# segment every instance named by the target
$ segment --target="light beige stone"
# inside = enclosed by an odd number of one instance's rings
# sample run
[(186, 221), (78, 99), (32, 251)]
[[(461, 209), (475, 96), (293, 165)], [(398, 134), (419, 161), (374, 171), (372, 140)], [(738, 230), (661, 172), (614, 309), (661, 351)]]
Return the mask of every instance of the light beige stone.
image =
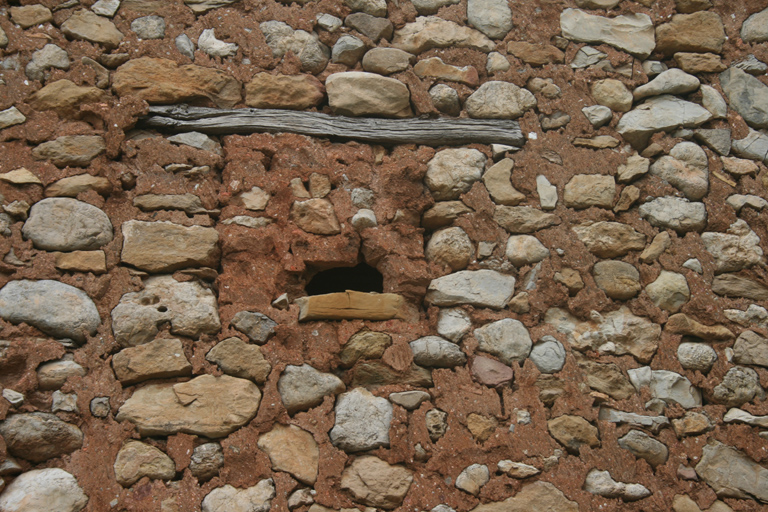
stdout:
[(245, 343), (240, 338), (233, 337), (224, 340), (215, 345), (206, 356), (207, 360), (217, 364), (224, 373), (241, 378), (249, 379), (259, 384), (265, 382), (271, 370), (271, 365), (264, 357), (259, 346)]
[(314, 485), (317, 479), (319, 460), (319, 450), (312, 434), (294, 425), (285, 426), (277, 424), (271, 431), (261, 436), (258, 441), (258, 447), (269, 455), (273, 470), (288, 472), (301, 482), (310, 486)]
[(321, 235), (334, 235), (340, 233), (341, 228), (332, 203), (328, 199), (314, 198), (304, 201), (295, 201), (292, 206), (290, 215), (291, 219), (299, 227), (306, 232)]
[(129, 440), (122, 447), (118, 453), (114, 465), (115, 477), (118, 483), (125, 487), (129, 487), (144, 477), (162, 480), (172, 480), (177, 472), (173, 460), (160, 450), (150, 445), (134, 440)]
[(330, 107), (335, 113), (348, 116), (379, 116), (401, 118), (413, 116), (410, 105), (410, 93), (408, 87), (398, 80), (372, 73), (351, 71), (353, 72), (337, 73), (333, 74), (326, 79), (326, 88)]
[(56, 268), (66, 271), (87, 272), (91, 272), (95, 274), (105, 273), (107, 271), (106, 262), (106, 255), (103, 251), (99, 250), (97, 251), (76, 251), (65, 253), (60, 252), (54, 253), (55, 257), (54, 264)]
[(350, 491), (355, 498), (364, 504), (385, 509), (394, 509), (401, 504), (410, 487), (413, 480), (413, 476), (411, 471), (402, 466), (389, 464), (375, 456), (362, 456), (357, 458), (343, 471), (341, 479), (341, 488)]
[(191, 375), (192, 371), (192, 366), (187, 359), (181, 341), (177, 339), (158, 339), (151, 342), (134, 347), (125, 348), (113, 356), (112, 365), (117, 377), (124, 385), (128, 385), (146, 380)]
[(169, 272), (188, 267), (217, 267), (219, 259), (218, 234), (216, 229), (198, 226), (187, 227), (169, 222), (148, 222), (132, 220), (122, 224), (123, 242), (121, 262), (149, 272)]

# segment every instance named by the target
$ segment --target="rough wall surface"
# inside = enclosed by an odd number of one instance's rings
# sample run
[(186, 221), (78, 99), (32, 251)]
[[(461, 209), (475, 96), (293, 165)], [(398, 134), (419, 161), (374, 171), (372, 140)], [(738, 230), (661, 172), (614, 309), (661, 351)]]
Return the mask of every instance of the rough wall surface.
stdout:
[[(329, 0), (283, 3), (272, 0), (57, 0), (0, 2), (0, 387), (0, 511), (323, 511), (346, 509), (417, 511), (764, 510), (768, 503), (768, 280), (765, 255), (768, 233), (768, 7), (764, 0)], [(371, 118), (464, 118), (518, 120), (526, 141), (523, 147), (477, 144), (455, 147), (368, 144), (287, 133), (212, 135), (146, 129), (140, 122), (151, 106), (184, 103), (205, 107), (286, 109)], [(356, 267), (362, 261), (382, 274), (382, 292), (307, 298), (306, 285), (322, 270)], [(355, 289), (340, 273), (338, 285)]]

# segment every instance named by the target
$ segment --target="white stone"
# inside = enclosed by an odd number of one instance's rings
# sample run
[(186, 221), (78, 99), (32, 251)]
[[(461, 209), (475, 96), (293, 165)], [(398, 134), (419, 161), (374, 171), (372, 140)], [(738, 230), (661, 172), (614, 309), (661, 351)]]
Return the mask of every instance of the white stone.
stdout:
[(537, 192), (539, 196), (540, 203), (542, 210), (552, 210), (556, 207), (558, 199), (557, 188), (549, 182), (547, 178), (542, 175), (538, 175), (536, 179), (537, 188)]
[(518, 268), (540, 262), (550, 256), (550, 251), (535, 237), (531, 235), (513, 235), (508, 239), (506, 247), (506, 256), (509, 261)]
[(451, 341), (457, 343), (468, 333), (471, 328), (471, 321), (467, 312), (459, 308), (453, 308), (451, 309), (441, 309), (438, 318), (437, 327), (437, 331), (439, 335)]
[(435, 199), (439, 201), (456, 199), (463, 193), (468, 192), (474, 182), (481, 179), (487, 158), (476, 149), (454, 148), (440, 151), (428, 162), (425, 182)]
[(0, 509), (4, 512), (42, 512), (46, 511), (67, 512), (78, 512), (86, 506), (88, 498), (78, 484), (74, 476), (60, 468), (49, 468), (29, 471), (20, 475), (14, 479), (0, 497)]
[(269, 512), (271, 508), (271, 501), (275, 496), (275, 487), (272, 479), (262, 480), (253, 487), (242, 489), (238, 489), (230, 485), (224, 485), (213, 490), (203, 499), (202, 506), (202, 512)]
[(335, 410), (335, 423), (329, 434), (332, 444), (348, 452), (355, 452), (369, 450), (383, 446), (389, 446), (389, 430), (393, 412), (392, 404), (386, 398), (376, 397), (364, 388), (356, 388), (348, 392), (341, 394), (338, 398)]

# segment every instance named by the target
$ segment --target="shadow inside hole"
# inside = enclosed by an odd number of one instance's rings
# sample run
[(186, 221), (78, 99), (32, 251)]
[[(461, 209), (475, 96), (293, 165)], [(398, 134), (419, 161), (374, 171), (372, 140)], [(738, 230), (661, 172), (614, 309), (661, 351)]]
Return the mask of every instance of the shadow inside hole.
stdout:
[(352, 290), (362, 292), (370, 292), (383, 293), (383, 276), (374, 268), (365, 263), (361, 263), (354, 267), (338, 267), (319, 272), (310, 280), (305, 288), (307, 295), (319, 295), (333, 293), (343, 292), (347, 290)]

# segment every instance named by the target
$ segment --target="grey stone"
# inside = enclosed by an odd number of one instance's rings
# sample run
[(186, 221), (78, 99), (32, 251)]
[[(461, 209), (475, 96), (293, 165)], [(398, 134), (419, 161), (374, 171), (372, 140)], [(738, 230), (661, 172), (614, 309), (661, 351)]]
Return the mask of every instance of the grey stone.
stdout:
[(52, 403), (51, 412), (78, 412), (77, 403), (77, 393), (63, 393), (59, 390), (57, 390), (52, 393)]
[(277, 385), (283, 404), (287, 411), (291, 414), (314, 407), (322, 403), (325, 396), (330, 395), (335, 395), (344, 391), (345, 387), (342, 381), (332, 374), (320, 372), (308, 364), (304, 364), (300, 366), (288, 365), (279, 379)]
[(358, 38), (350, 35), (344, 35), (337, 40), (333, 47), (331, 57), (331, 62), (342, 64), (352, 67), (362, 58), (366, 51), (365, 43)]
[(502, 72), (506, 71), (510, 69), (511, 65), (509, 61), (505, 56), (498, 52), (492, 52), (487, 56), (486, 66), (486, 70), (489, 75), (492, 75), (498, 72)]
[(43, 80), (46, 71), (51, 68), (66, 70), (70, 69), (70, 60), (67, 52), (58, 46), (53, 44), (46, 44), (43, 48), (34, 52), (30, 61), (25, 68), (25, 72), (28, 78), (35, 80)]
[(205, 481), (219, 474), (219, 469), (223, 466), (225, 461), (223, 451), (219, 443), (211, 442), (197, 446), (193, 451), (189, 464), (189, 469), (198, 480)]
[(31, 240), (36, 248), (51, 251), (64, 251), (95, 250), (112, 241), (113, 237), (113, 229), (109, 217), (101, 209), (86, 203), (70, 198), (46, 198), (34, 204), (30, 211), (29, 217), (22, 229), (25, 239)]
[(345, 25), (359, 32), (366, 37), (377, 43), (382, 39), (390, 40), (392, 36), (394, 28), (392, 22), (385, 18), (380, 18), (364, 13), (355, 13), (345, 17)]
[(234, 315), (231, 321), (231, 325), (241, 332), (247, 335), (250, 340), (258, 344), (264, 344), (275, 333), (274, 329), (278, 324), (267, 316), (257, 312), (241, 311)]
[(717, 360), (717, 353), (712, 347), (704, 343), (690, 342), (683, 342), (678, 346), (677, 355), (679, 361), (683, 368), (691, 370), (696, 370), (707, 373)]
[(670, 422), (668, 418), (664, 416), (649, 416), (626, 412), (613, 409), (606, 407), (601, 407), (599, 413), (599, 419), (603, 421), (608, 421), (614, 423), (626, 423), (631, 425), (649, 429), (656, 434), (662, 427), (669, 426)]
[(731, 408), (725, 415), (723, 418), (724, 423), (730, 423), (737, 422), (764, 428), (768, 428), (768, 416), (756, 416), (737, 408)]
[(733, 361), (738, 364), (747, 364), (768, 367), (768, 339), (750, 330), (746, 330), (740, 334), (733, 347), (734, 354)]
[(204, 29), (198, 39), (197, 45), (200, 50), (213, 57), (220, 57), (224, 58), (236, 55), (238, 49), (238, 45), (233, 43), (227, 43), (216, 38), (214, 29)]
[(594, 105), (582, 108), (582, 112), (589, 121), (592, 126), (596, 129), (611, 121), (613, 113), (610, 108), (600, 105)]
[(10, 453), (15, 456), (34, 462), (41, 462), (70, 453), (82, 447), (83, 441), (83, 435), (79, 428), (72, 424), (63, 421), (53, 414), (38, 412), (12, 415), (0, 424), (0, 433), (3, 437)]
[(592, 469), (588, 474), (585, 481), (584, 488), (588, 492), (609, 498), (620, 498), (625, 501), (634, 501), (648, 497), (652, 494), (650, 490), (640, 484), (634, 483), (630, 483), (618, 482), (613, 479), (608, 471), (603, 471), (596, 469)]
[(188, 6), (195, 14), (202, 14), (210, 10), (229, 5), (239, 1), (237, 0), (184, 0), (184, 4)]
[(738, 407), (756, 398), (765, 399), (765, 393), (760, 384), (759, 378), (754, 369), (736, 366), (730, 369), (723, 378), (723, 381), (713, 389), (713, 398), (715, 402), (731, 407)]
[(582, 46), (577, 52), (570, 64), (571, 68), (576, 69), (580, 69), (597, 64), (607, 58), (608, 55), (590, 46)]
[(668, 66), (664, 63), (660, 61), (648, 60), (644, 60), (642, 64), (643, 71), (650, 77), (655, 76), (667, 70)]
[(727, 115), (727, 105), (725, 101), (718, 91), (711, 86), (701, 84), (700, 89), (702, 96), (702, 105), (712, 114), (714, 119), (724, 119)]
[(673, 229), (681, 234), (690, 231), (701, 231), (706, 227), (707, 213), (704, 203), (696, 202), (689, 202), (687, 199), (665, 196), (653, 200), (640, 205), (639, 210), (640, 216), (656, 227)]
[(393, 406), (387, 399), (375, 396), (363, 388), (356, 388), (348, 392), (341, 394), (337, 401), (335, 409), (335, 423), (329, 434), (332, 444), (348, 452), (355, 452), (369, 450), (383, 446), (388, 447), (390, 442), (389, 431), (393, 413)]
[(768, 128), (768, 87), (756, 78), (735, 67), (732, 67), (720, 74), (720, 82), (723, 90), (729, 102), (730, 107), (740, 114), (749, 125), (755, 128)]
[(515, 278), (492, 270), (476, 270), (474, 271), (462, 271), (432, 280), (429, 286), (425, 301), (439, 307), (465, 304), (496, 309), (505, 308), (514, 293)]
[(468, 115), (473, 118), (496, 119), (515, 119), (521, 116), (528, 110), (535, 107), (537, 103), (536, 99), (532, 93), (509, 82), (495, 81), (487, 81), (468, 97), (464, 106)]
[(456, 199), (463, 193), (468, 192), (474, 182), (481, 179), (486, 161), (486, 157), (476, 149), (447, 149), (440, 151), (428, 162), (425, 182), (436, 200), (447, 200)]
[(734, 272), (751, 267), (764, 261), (762, 248), (760, 246), (760, 239), (743, 219), (739, 219), (728, 228), (727, 233), (709, 232), (702, 233), (701, 237), (707, 251), (713, 256), (716, 266), (715, 270), (716, 274), (727, 272)]
[(343, 24), (342, 20), (335, 16), (325, 13), (321, 13), (316, 15), (316, 21), (318, 26), (324, 30), (332, 33), (337, 31)]
[(120, 6), (120, 0), (99, 0), (91, 6), (91, 10), (95, 13), (101, 16), (109, 17), (113, 17), (117, 12)]
[(81, 290), (58, 281), (46, 280), (36, 281), (20, 280), (8, 282), (0, 291), (0, 317), (14, 324), (25, 322), (50, 335), (61, 338), (70, 338), (78, 342), (84, 342), (87, 336), (95, 334), (101, 321), (97, 308), (89, 296)]
[(11, 512), (40, 512), (48, 510), (59, 512), (78, 512), (85, 508), (89, 499), (80, 486), (74, 476), (60, 468), (48, 468), (28, 471), (15, 478), (0, 496), (0, 510)]
[(106, 150), (106, 145), (105, 141), (101, 136), (77, 135), (59, 137), (55, 140), (43, 143), (37, 146), (32, 152), (33, 157), (38, 160), (48, 160), (58, 167), (85, 167), (89, 165), (91, 161)]
[(374, 211), (369, 209), (361, 209), (351, 218), (350, 222), (356, 230), (361, 231), (365, 229), (374, 227), (378, 225), (378, 223)]
[(289, 51), (293, 52), (299, 59), (302, 65), (302, 70), (317, 73), (321, 72), (327, 64), (330, 57), (330, 49), (320, 42), (316, 34), (300, 30), (295, 30), (285, 23), (278, 21), (268, 21), (260, 24), (260, 28), (264, 35), (274, 57), (281, 58)]
[(409, 343), (413, 356), (413, 361), (419, 365), (428, 367), (451, 368), (457, 366), (466, 364), (466, 356), (456, 344), (436, 336), (427, 336), (413, 341)]
[(492, 39), (503, 39), (511, 29), (513, 25), (512, 20), (512, 12), (506, 0), (469, 0), (467, 6), (467, 18), (470, 25), (474, 27), (487, 36)]
[(154, 339), (161, 325), (170, 323), (170, 330), (172, 334), (190, 337), (197, 340), (202, 334), (212, 334), (218, 332), (221, 328), (216, 298), (212, 291), (202, 286), (196, 281), (178, 282), (171, 276), (158, 276), (145, 280), (143, 291), (126, 293), (121, 298), (119, 303), (112, 311), (112, 327), (116, 342), (125, 347), (147, 343)]
[(424, 391), (412, 390), (414, 391), (408, 391), (392, 393), (389, 396), (389, 400), (393, 403), (401, 406), (409, 410), (417, 409), (422, 403), (431, 399), (431, 395)]
[(731, 129), (696, 129), (694, 132), (694, 139), (702, 143), (714, 151), (721, 155), (726, 156), (731, 152)]
[(11, 107), (5, 110), (0, 111), (0, 130), (8, 127), (24, 123), (26, 121), (26, 117), (15, 107)]
[(131, 30), (141, 39), (161, 39), (165, 37), (165, 32), (166, 26), (164, 18), (154, 15), (137, 18), (131, 23)]
[(275, 487), (272, 478), (259, 481), (255, 486), (242, 489), (238, 489), (228, 484), (213, 490), (203, 499), (202, 506), (202, 512), (218, 512), (222, 511), (233, 512), (268, 512), (271, 508), (271, 501), (275, 496)]
[(430, 98), (432, 101), (434, 107), (441, 112), (453, 116), (458, 116), (461, 110), (461, 105), (457, 91), (451, 87), (445, 84), (437, 84), (429, 90)]
[(387, 13), (387, 6), (385, 0), (344, 0), (344, 4), (350, 8), (354, 12), (363, 12), (376, 17), (386, 17)]
[(730, 196), (726, 199), (726, 203), (730, 206), (733, 207), (737, 214), (745, 207), (747, 206), (758, 211), (768, 208), (768, 201), (761, 197), (754, 195), (750, 195), (735, 194)]
[(92, 399), (89, 405), (89, 409), (94, 417), (102, 418), (106, 418), (110, 414), (111, 410), (110, 402), (109, 401), (109, 397), (97, 397)]
[(478, 350), (495, 355), (505, 364), (511, 365), (514, 360), (520, 363), (531, 353), (532, 343), (529, 332), (521, 322), (514, 319), (506, 318), (483, 326), (474, 330), (473, 334), (478, 342)]
[(490, 473), (488, 467), (482, 464), (472, 464), (464, 469), (457, 477), (455, 485), (459, 489), (475, 496), (478, 495), (483, 486), (490, 481)]
[(437, 327), (437, 331), (439, 335), (457, 344), (471, 329), (471, 320), (468, 314), (462, 309), (456, 307), (451, 309), (441, 309), (438, 318)]
[(619, 446), (629, 451), (634, 455), (647, 461), (653, 468), (666, 463), (669, 453), (667, 446), (643, 432), (639, 430), (632, 430), (618, 440)]
[(557, 187), (551, 184), (547, 178), (542, 175), (538, 175), (536, 178), (537, 189), (540, 205), (543, 210), (551, 210), (555, 209), (558, 201)]
[(181, 34), (175, 38), (175, 44), (178, 51), (183, 55), (194, 61), (195, 43), (185, 34)]
[(692, 258), (687, 260), (683, 263), (682, 267), (691, 270), (700, 274), (703, 274), (703, 268), (699, 260), (695, 258)]
[(168, 137), (169, 141), (177, 144), (181, 144), (203, 150), (223, 155), (221, 145), (205, 134), (193, 131), (178, 134)]
[(675, 402), (687, 409), (702, 406), (701, 392), (685, 377), (677, 373), (666, 370), (651, 370), (651, 368), (646, 366), (641, 368), (631, 369), (627, 372), (631, 381), (635, 388), (639, 390), (644, 387), (649, 387), (651, 392), (651, 396), (662, 400)]
[(641, 105), (623, 115), (615, 129), (631, 144), (635, 147), (644, 148), (648, 140), (653, 133), (661, 131), (670, 131), (681, 126), (688, 128), (697, 127), (713, 118), (713, 114), (703, 107), (670, 95), (663, 95), (650, 98)]
[(757, 59), (753, 54), (749, 54), (746, 58), (734, 64), (733, 67), (755, 76), (759, 76), (765, 74), (766, 71), (768, 71), (768, 65), (765, 63)]
[(633, 92), (633, 96), (635, 101), (648, 97), (665, 94), (680, 95), (692, 92), (698, 89), (700, 85), (699, 79), (677, 68), (673, 68), (661, 73), (647, 84), (637, 87)]
[(565, 364), (566, 354), (565, 348), (558, 340), (551, 336), (547, 335), (534, 345), (530, 353), (529, 357), (539, 370), (540, 372), (549, 374), (559, 372)]
[(742, 139), (736, 140), (732, 140), (732, 150), (735, 155), (751, 160), (764, 161), (768, 158), (768, 137), (761, 132), (750, 129), (748, 135)]
[(719, 497), (727, 497), (745, 499), (756, 499), (763, 503), (768, 503), (768, 470), (737, 449), (713, 440), (704, 447), (701, 460), (696, 466), (696, 473), (716, 492)]
[(752, 303), (745, 311), (737, 309), (728, 309), (724, 310), (724, 314), (728, 319), (745, 327), (756, 327), (766, 329), (768, 329), (768, 310), (765, 308)]
[(743, 41), (749, 43), (759, 43), (768, 41), (768, 8), (753, 14), (744, 21), (741, 28), (740, 34)]
[(11, 389), (5, 388), (2, 393), (3, 398), (9, 402), (13, 406), (19, 406), (23, 404), (25, 400), (25, 396), (21, 393)]
[(560, 24), (563, 37), (577, 42), (596, 43), (605, 43), (632, 54), (642, 59), (649, 56), (655, 47), (655, 43), (653, 23), (649, 16), (642, 14), (623, 15), (612, 19), (588, 14), (578, 9), (569, 8), (562, 12), (560, 18)]
[(461, 0), (413, 0), (413, 4), (419, 14), (421, 15), (436, 14), (440, 8), (449, 5), (458, 4)]

